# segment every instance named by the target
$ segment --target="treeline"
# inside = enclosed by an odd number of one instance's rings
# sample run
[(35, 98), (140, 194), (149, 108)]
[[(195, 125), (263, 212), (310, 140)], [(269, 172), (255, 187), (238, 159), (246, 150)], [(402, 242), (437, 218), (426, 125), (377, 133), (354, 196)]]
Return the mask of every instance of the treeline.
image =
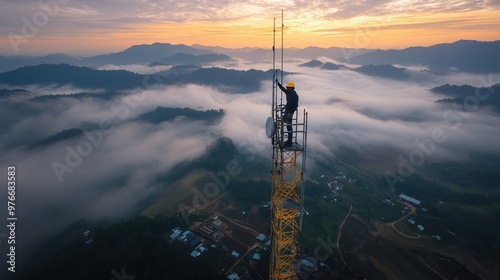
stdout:
[(445, 104), (448, 103), (455, 104), (463, 106), (470, 106), (469, 110), (476, 107), (474, 106), (482, 107), (486, 107), (491, 106), (496, 112), (500, 111), (500, 84), (496, 84), (489, 87), (481, 87), (477, 88), (469, 85), (462, 85), (460, 86), (447, 84), (431, 89), (432, 92), (442, 94), (449, 96), (449, 98), (440, 99), (436, 102)]
[(365, 65), (354, 69), (354, 71), (367, 75), (398, 80), (406, 80), (412, 77), (410, 75), (404, 68), (398, 68), (391, 65), (374, 65), (368, 64), (370, 65)]
[(50, 94), (38, 96), (35, 97), (31, 100), (38, 102), (50, 101), (54, 101), (63, 98), (69, 98), (77, 100), (85, 99), (86, 98), (90, 98), (106, 100), (110, 100), (118, 96), (122, 95), (124, 94), (116, 91), (105, 91), (107, 92), (99, 93), (91, 93), (85, 92), (70, 94)]
[(172, 120), (177, 117), (182, 116), (192, 120), (199, 120), (208, 121), (209, 123), (213, 123), (220, 120), (224, 115), (223, 109), (201, 111), (185, 107), (186, 108), (167, 108), (159, 106), (153, 111), (145, 113), (141, 115), (136, 119), (143, 121), (151, 123), (156, 124), (160, 123), (164, 121), (168, 121)]
[(67, 64), (40, 64), (42, 65), (22, 67), (12, 71), (0, 73), (0, 83), (15, 85), (37, 84), (48, 85), (54, 84), (63, 85), (69, 84), (77, 87), (88, 88), (101, 88), (109, 90), (117, 90), (132, 89), (138, 87), (143, 87), (144, 81), (147, 76), (138, 74), (123, 70), (111, 70), (107, 71), (101, 70), (96, 70), (85, 67), (72, 66)]
[(30, 94), (32, 93), (28, 91), (23, 89), (15, 89), (11, 90), (7, 89), (0, 89), (0, 99), (3, 98), (7, 98), (11, 96), (21, 95), (25, 95)]
[(56, 134), (50, 136), (31, 145), (30, 148), (39, 148), (51, 145), (52, 144), (60, 141), (79, 137), (83, 135), (84, 131), (80, 129), (74, 128), (70, 128), (72, 129), (66, 129)]
[(210, 68), (201, 68), (188, 75), (182, 75), (175, 78), (184, 83), (192, 83), (213, 86), (225, 92), (230, 92), (245, 93), (257, 91), (261, 88), (261, 82), (272, 77), (272, 70), (264, 71), (252, 69), (250, 70), (240, 70), (228, 69), (216, 67)]
[(247, 210), (249, 209), (251, 205), (260, 204), (265, 201), (270, 201), (271, 191), (271, 185), (270, 181), (264, 180), (255, 181), (255, 180), (248, 179), (246, 180), (238, 180), (231, 182), (230, 187), (232, 197), (236, 200), (240, 201), (245, 205)]
[(10, 85), (21, 86), (33, 84), (48, 85), (71, 85), (82, 88), (103, 89), (110, 91), (118, 91), (137, 88), (144, 89), (154, 85), (175, 85), (196, 84), (215, 87), (222, 91), (230, 93), (244, 93), (259, 91), (263, 80), (269, 80), (272, 75), (272, 70), (264, 71), (252, 69), (250, 70), (240, 70), (220, 68), (219, 67), (201, 68), (191, 71), (176, 68), (151, 75), (143, 75), (123, 70), (97, 70), (86, 67), (82, 67), (65, 64), (41, 64), (39, 65), (22, 67), (12, 71), (0, 73), (0, 83)]

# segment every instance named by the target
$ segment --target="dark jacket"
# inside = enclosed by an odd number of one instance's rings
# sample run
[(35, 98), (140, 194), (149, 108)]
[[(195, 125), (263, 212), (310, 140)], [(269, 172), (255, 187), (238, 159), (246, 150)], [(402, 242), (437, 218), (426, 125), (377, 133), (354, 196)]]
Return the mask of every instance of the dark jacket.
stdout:
[(286, 94), (286, 98), (287, 102), (285, 106), (285, 112), (289, 112), (293, 113), (298, 107), (298, 103), (299, 99), (298, 95), (294, 89), (288, 89), (284, 87), (279, 83), (278, 84), (278, 85), (282, 91)]

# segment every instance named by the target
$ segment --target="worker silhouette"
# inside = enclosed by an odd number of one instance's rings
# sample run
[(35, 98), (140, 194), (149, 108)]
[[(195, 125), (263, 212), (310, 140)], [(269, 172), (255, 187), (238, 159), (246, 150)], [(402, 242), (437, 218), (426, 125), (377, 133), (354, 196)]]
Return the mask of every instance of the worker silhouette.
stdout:
[(292, 124), (293, 115), (298, 107), (298, 103), (299, 99), (297, 92), (295, 91), (295, 87), (294, 82), (291, 81), (287, 83), (286, 88), (281, 85), (277, 79), (276, 80), (277, 84), (280, 88), (286, 95), (286, 100), (287, 102), (284, 108), (285, 112), (284, 111), (283, 121), (287, 124), (288, 138), (284, 145), (286, 147), (292, 145), (292, 134), (293, 129)]

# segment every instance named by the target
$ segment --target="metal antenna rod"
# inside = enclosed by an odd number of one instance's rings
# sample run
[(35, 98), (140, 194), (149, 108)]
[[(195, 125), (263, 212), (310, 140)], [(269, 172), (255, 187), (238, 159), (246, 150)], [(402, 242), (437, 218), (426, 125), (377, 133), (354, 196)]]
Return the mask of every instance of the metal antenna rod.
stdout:
[(276, 18), (274, 18), (273, 33), (273, 44), (272, 48), (273, 54), (273, 81), (272, 100), (272, 113), (271, 115), (274, 119), (275, 111), (275, 102), (276, 96), (275, 98), (276, 92), (276, 87), (277, 85), (275, 81), (277, 79), (276, 75), (276, 71), (275, 58), (276, 57), (275, 53), (276, 33)]
[(283, 10), (282, 8), (282, 18), (281, 35), (281, 71), (281, 79), (283, 83), (284, 67), (284, 17), (283, 19), (284, 15)]

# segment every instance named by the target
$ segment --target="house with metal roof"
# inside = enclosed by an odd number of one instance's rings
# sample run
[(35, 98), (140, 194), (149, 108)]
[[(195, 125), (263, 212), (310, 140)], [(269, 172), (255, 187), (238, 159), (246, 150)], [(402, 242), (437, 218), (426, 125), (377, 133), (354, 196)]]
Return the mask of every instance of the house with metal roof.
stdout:
[(399, 197), (401, 199), (409, 202), (414, 204), (418, 206), (421, 204), (421, 201), (406, 195), (402, 194), (400, 194)]

